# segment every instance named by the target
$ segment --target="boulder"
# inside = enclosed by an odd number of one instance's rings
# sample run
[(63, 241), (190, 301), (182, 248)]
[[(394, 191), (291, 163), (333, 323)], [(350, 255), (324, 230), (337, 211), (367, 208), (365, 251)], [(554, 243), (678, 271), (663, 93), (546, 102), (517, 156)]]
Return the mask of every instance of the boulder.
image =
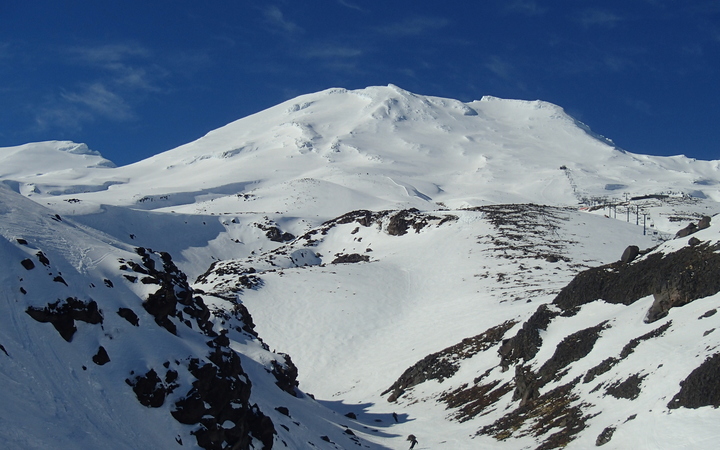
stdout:
[(103, 346), (100, 346), (97, 353), (92, 358), (93, 362), (98, 365), (103, 365), (111, 361), (107, 352)]
[(697, 228), (698, 230), (702, 230), (707, 228), (710, 226), (711, 218), (710, 216), (703, 216), (699, 222), (698, 223)]
[(626, 264), (631, 262), (639, 255), (640, 251), (639, 247), (634, 245), (631, 245), (626, 248), (621, 257), (621, 261)]
[(698, 227), (693, 223), (690, 223), (690, 224), (676, 233), (676, 237), (679, 238), (686, 237), (698, 231)]

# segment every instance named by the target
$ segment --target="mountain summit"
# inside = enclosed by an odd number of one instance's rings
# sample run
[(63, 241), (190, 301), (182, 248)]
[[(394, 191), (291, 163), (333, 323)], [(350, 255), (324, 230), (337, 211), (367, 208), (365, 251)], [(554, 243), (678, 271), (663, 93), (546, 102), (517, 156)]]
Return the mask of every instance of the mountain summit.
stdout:
[(332, 89), (299, 97), (224, 126), (195, 141), (127, 166), (117, 167), (83, 144), (55, 140), (0, 149), (0, 234), (2, 295), (0, 305), (0, 375), (9, 387), (0, 397), (0, 441), (4, 448), (378, 448), (405, 448), (407, 435), (417, 436), (418, 448), (585, 448), (604, 445), (615, 448), (711, 448), (720, 398), (717, 386), (720, 237), (714, 216), (720, 211), (720, 162), (640, 155), (621, 149), (551, 103), (486, 97), (472, 102), (417, 95), (391, 85), (357, 90)]

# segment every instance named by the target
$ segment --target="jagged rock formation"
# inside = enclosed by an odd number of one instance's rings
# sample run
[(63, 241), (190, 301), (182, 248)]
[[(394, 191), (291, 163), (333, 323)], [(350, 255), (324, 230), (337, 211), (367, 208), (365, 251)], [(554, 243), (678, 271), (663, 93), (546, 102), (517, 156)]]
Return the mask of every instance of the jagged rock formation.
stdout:
[(58, 332), (66, 341), (71, 342), (73, 336), (77, 330), (75, 325), (75, 321), (81, 321), (92, 324), (101, 324), (103, 321), (103, 316), (99, 310), (97, 303), (93, 300), (83, 301), (73, 297), (69, 297), (64, 300), (60, 299), (41, 308), (37, 307), (29, 307), (26, 311), (32, 318), (42, 323), (51, 323)]
[(686, 304), (696, 299), (708, 296), (720, 291), (720, 279), (716, 276), (720, 268), (720, 245), (707, 243), (699, 245), (684, 247), (677, 251), (667, 254), (653, 252), (625, 267), (618, 262), (585, 271), (579, 275), (565, 288), (558, 295), (553, 302), (564, 311), (568, 311), (590, 302), (601, 299), (607, 302), (629, 305), (641, 298), (651, 295), (655, 295), (655, 301), (647, 313), (647, 323), (653, 322), (664, 316), (670, 308)]

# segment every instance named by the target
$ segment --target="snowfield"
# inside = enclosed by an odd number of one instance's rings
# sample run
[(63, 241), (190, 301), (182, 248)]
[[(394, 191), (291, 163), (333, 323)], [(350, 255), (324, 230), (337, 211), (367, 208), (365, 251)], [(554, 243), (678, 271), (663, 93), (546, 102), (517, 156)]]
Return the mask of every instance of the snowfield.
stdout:
[(710, 449), (719, 438), (720, 349), (720, 232), (714, 216), (720, 211), (720, 162), (640, 155), (619, 148), (553, 104), (486, 97), (470, 103), (413, 94), (392, 85), (355, 90), (333, 89), (305, 95), (214, 130), (198, 140), (121, 168), (81, 144), (57, 140), (0, 149), (0, 309), (0, 377), (6, 387), (0, 395), (0, 442), (3, 448), (176, 448), (405, 449), (409, 433), (418, 437), (417, 449), (531, 448)]

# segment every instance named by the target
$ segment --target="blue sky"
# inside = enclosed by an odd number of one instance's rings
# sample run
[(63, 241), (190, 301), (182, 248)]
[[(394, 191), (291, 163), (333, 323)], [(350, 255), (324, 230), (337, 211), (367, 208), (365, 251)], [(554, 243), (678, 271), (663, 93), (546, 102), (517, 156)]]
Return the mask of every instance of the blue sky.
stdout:
[(319, 0), (299, 1), (211, 1), (159, 0), (91, 1), (1, 0), (0, 5), (0, 147), (53, 139), (84, 142), (121, 166), (189, 142), (222, 125), (299, 95), (333, 87), (358, 88), (392, 83), (415, 93), (473, 101), (485, 95), (553, 102), (630, 152), (663, 155), (683, 154), (700, 159), (720, 159), (720, 1), (608, 0), (403, 1)]

